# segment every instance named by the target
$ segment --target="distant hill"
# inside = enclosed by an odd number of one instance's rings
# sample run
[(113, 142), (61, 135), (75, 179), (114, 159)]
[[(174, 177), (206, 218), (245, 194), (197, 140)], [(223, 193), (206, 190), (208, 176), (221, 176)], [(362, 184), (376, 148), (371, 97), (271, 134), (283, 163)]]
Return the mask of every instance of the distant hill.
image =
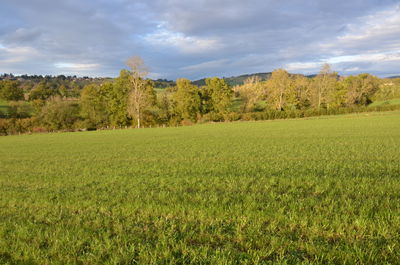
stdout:
[[(230, 86), (243, 85), (245, 80), (251, 77), (255, 76), (259, 77), (261, 81), (263, 81), (268, 80), (271, 76), (272, 72), (265, 72), (267, 73), (262, 73), (246, 74), (237, 76), (227, 77), (223, 77), (223, 78), (227, 84), (228, 83)], [(194, 81), (192, 81), (192, 83), (198, 86), (204, 86), (205, 84), (205, 78)], [(306, 75), (307, 78), (312, 78), (316, 76), (316, 74), (311, 74), (313, 75)], [(292, 76), (300, 75), (302, 74), (289, 74)]]
[(400, 78), (400, 75), (395, 75), (397, 76), (394, 76), (386, 77), (390, 79)]
[(163, 79), (158, 79), (156, 80), (152, 80), (154, 83), (154, 87), (159, 89), (163, 89), (169, 87), (175, 86), (175, 82), (171, 80)]
[[(269, 79), (271, 75), (271, 72), (267, 72), (269, 73), (261, 73), (247, 74), (238, 76), (226, 77), (223, 78), (227, 84), (232, 85), (230, 86), (242, 85), (246, 79), (250, 77), (257, 76), (263, 81)], [(205, 84), (205, 78), (191, 82), (194, 84), (198, 86), (204, 86)]]

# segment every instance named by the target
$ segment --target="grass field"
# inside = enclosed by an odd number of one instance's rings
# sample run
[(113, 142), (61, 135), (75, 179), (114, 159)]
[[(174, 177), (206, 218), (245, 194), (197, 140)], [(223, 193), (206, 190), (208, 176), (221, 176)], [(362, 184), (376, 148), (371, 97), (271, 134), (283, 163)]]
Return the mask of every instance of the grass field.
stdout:
[(309, 119), (227, 123), (199, 125), (189, 127), (48, 134), (0, 137), (0, 264), (270, 264), (399, 264), (400, 248), (400, 112), (387, 112), (325, 117)]
[(385, 105), (400, 105), (400, 99), (391, 99), (389, 100), (374, 101), (371, 105), (370, 103), (369, 107), (373, 107)]

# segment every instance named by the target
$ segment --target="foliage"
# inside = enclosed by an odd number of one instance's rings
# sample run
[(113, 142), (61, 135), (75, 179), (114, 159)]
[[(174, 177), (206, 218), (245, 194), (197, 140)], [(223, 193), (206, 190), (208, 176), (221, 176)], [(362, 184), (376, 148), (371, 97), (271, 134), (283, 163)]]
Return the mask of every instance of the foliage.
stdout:
[(181, 78), (176, 80), (176, 91), (173, 95), (174, 108), (176, 113), (183, 119), (185, 119), (193, 121), (197, 121), (198, 115), (200, 111), (200, 107), (201, 99), (199, 94), (199, 90), (197, 86), (191, 84), (190, 80)]
[(130, 90), (129, 85), (130, 73), (126, 70), (122, 70), (119, 76), (114, 83), (105, 83), (102, 87), (106, 96), (107, 108), (109, 115), (110, 122), (111, 126), (116, 127), (123, 127), (129, 125), (128, 109), (127, 111), (128, 101), (128, 94)]
[(86, 127), (91, 128), (97, 128), (106, 127), (109, 123), (108, 119), (108, 115), (104, 91), (101, 86), (96, 85), (92, 84), (84, 87), (81, 94), (80, 101), (81, 112), (81, 116), (86, 122)]
[(39, 123), (49, 130), (53, 131), (56, 130), (71, 130), (75, 128), (75, 123), (80, 119), (79, 114), (79, 105), (73, 102), (62, 101), (58, 99), (54, 99), (56, 100), (48, 101), (42, 109), (37, 118), (38, 118)]
[[(320, 73), (315, 77), (313, 81), (312, 92), (313, 97), (312, 100), (313, 106), (317, 108), (321, 108), (323, 106), (329, 108), (330, 103), (329, 98), (333, 98), (332, 95), (333, 90), (335, 90), (335, 86), (338, 78), (338, 73), (332, 71), (330, 64), (324, 64), (321, 68)], [(337, 102), (334, 103), (337, 104)]]
[(211, 108), (214, 112), (222, 114), (227, 112), (227, 107), (231, 104), (231, 100), (233, 96), (233, 91), (229, 85), (222, 79), (215, 77), (213, 78), (207, 78), (206, 81), (206, 85), (205, 90), (207, 91), (210, 96)]
[[(147, 78), (147, 70), (142, 59), (133, 56), (128, 62), (131, 71), (122, 70), (116, 79), (60, 76), (20, 76), (4, 75), (0, 76), (0, 87), (7, 87), (4, 91), (18, 91), (21, 102), (17, 103), (9, 100), (2, 100), (0, 106), (0, 118), (23, 118), (34, 117), (41, 121), (43, 117), (43, 108), (56, 98), (79, 105), (80, 111), (77, 123), (72, 124), (68, 130), (91, 128), (109, 128), (169, 126), (190, 125), (196, 123), (244, 120), (272, 119), (294, 117), (303, 117), (364, 111), (366, 106), (375, 106), (373, 102), (395, 103), (400, 97), (400, 78), (392, 78), (380, 79), (369, 74), (341, 77), (327, 64), (323, 65), (319, 74), (315, 76), (307, 76), (289, 73), (283, 69), (276, 70), (271, 73), (248, 75), (241, 76), (243, 84), (231, 88), (229, 78), (207, 78), (202, 81), (203, 86), (199, 87), (187, 79), (178, 79), (176, 83), (161, 78), (155, 82)], [(379, 111), (392, 108), (382, 107)]]
[(129, 59), (127, 63), (131, 70), (129, 79), (130, 89), (128, 99), (128, 112), (131, 117), (136, 123), (136, 127), (139, 128), (141, 127), (141, 123), (143, 116), (148, 109), (150, 107), (154, 105), (156, 101), (156, 97), (154, 89), (154, 82), (145, 79), (148, 73), (147, 68), (142, 58), (136, 56)]
[(243, 112), (251, 111), (254, 110), (256, 104), (265, 94), (265, 89), (264, 85), (259, 78), (255, 77), (251, 77), (247, 79), (243, 85), (235, 87), (234, 90), (238, 95), (238, 96), (242, 98), (244, 103), (241, 110)]
[(359, 74), (361, 75), (347, 77), (344, 81), (344, 85), (347, 90), (347, 105), (367, 105), (372, 102), (371, 98), (378, 89), (379, 85), (379, 82), (377, 78), (371, 75), (367, 74)]
[(279, 69), (272, 72), (271, 78), (267, 82), (267, 95), (269, 103), (277, 110), (284, 110), (288, 107), (297, 105), (296, 95), (294, 89), (292, 80), (289, 75), (287, 71), (283, 69)]
[(49, 84), (44, 81), (43, 81), (38, 84), (30, 91), (29, 98), (30, 101), (36, 100), (40, 100), (44, 101), (48, 99), (52, 96), (54, 96), (57, 94), (57, 90), (52, 89), (49, 85)]
[(23, 100), (24, 98), (24, 93), (22, 87), (20, 86), (18, 81), (4, 80), (5, 81), (0, 81), (0, 99), (2, 99), (10, 101), (16, 101)]

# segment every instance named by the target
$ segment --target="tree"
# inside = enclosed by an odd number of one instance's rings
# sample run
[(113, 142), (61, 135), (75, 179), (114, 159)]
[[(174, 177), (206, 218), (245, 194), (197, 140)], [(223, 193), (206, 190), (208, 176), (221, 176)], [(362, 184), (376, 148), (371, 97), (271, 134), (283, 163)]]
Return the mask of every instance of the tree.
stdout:
[(58, 89), (60, 96), (64, 99), (66, 99), (68, 96), (69, 95), (68, 90), (64, 84), (61, 84)]
[(80, 103), (81, 109), (81, 115), (85, 120), (87, 124), (87, 127), (93, 127), (97, 128), (106, 126), (108, 123), (108, 116), (106, 102), (104, 92), (99, 85), (91, 84), (84, 87), (81, 93)]
[(336, 81), (333, 88), (329, 90), (326, 96), (326, 102), (327, 106), (335, 108), (342, 107), (346, 106), (346, 95), (347, 91), (342, 80), (341, 80), (337, 82)]
[(165, 126), (167, 124), (168, 124), (173, 116), (173, 109), (172, 102), (170, 98), (171, 94), (164, 90), (163, 92), (157, 94), (157, 101), (158, 113), (157, 118), (159, 123)]
[(271, 104), (278, 110), (283, 110), (286, 105), (287, 105), (290, 100), (293, 105), (295, 105), (295, 94), (292, 88), (292, 82), (287, 71), (283, 69), (273, 70), (271, 77), (267, 82), (268, 92), (268, 98)]
[(18, 81), (6, 80), (0, 82), (0, 98), (2, 98), (9, 101), (16, 101), (23, 100), (24, 98), (24, 94), (23, 90)]
[(147, 68), (142, 58), (136, 56), (128, 59), (127, 64), (130, 68), (130, 88), (128, 100), (128, 112), (133, 119), (137, 121), (137, 128), (141, 128), (141, 122), (144, 110), (151, 105), (155, 104), (155, 93), (153, 88), (153, 84), (149, 81), (145, 79), (148, 74)]
[(57, 99), (53, 99), (46, 102), (46, 105), (42, 109), (38, 116), (38, 120), (42, 125), (51, 130), (69, 130), (73, 129), (75, 124), (79, 119), (79, 105), (73, 102), (64, 101)]
[(243, 101), (242, 111), (244, 112), (253, 110), (257, 102), (258, 101), (262, 98), (265, 93), (264, 92), (264, 87), (263, 83), (258, 76), (251, 76), (245, 80), (243, 85), (234, 87), (234, 91), (239, 94), (239, 95)]
[(30, 91), (29, 98), (30, 101), (37, 100), (42, 100), (44, 101), (51, 97), (51, 96), (55, 94), (55, 91), (52, 90), (46, 82), (47, 81), (42, 81), (39, 83)]
[(102, 89), (104, 92), (106, 103), (107, 111), (109, 115), (110, 122), (112, 126), (117, 127), (127, 126), (129, 122), (129, 119), (127, 111), (128, 100), (129, 88), (129, 79), (130, 75), (127, 70), (122, 70), (118, 78), (116, 78), (115, 82), (107, 82), (102, 85)]
[(320, 108), (323, 104), (329, 107), (329, 103), (327, 101), (327, 95), (332, 92), (331, 91), (335, 89), (335, 86), (338, 78), (338, 74), (335, 72), (333, 72), (330, 65), (325, 63), (321, 68), (320, 72), (314, 79), (314, 99), (315, 97), (314, 105), (318, 108)]
[(176, 91), (173, 95), (173, 99), (175, 106), (176, 111), (183, 119), (187, 119), (195, 122), (200, 111), (200, 107), (201, 101), (199, 93), (198, 87), (192, 84), (190, 80), (182, 78), (176, 80)]
[(344, 85), (347, 89), (347, 93), (346, 104), (351, 105), (355, 104), (358, 105), (367, 105), (372, 102), (371, 98), (378, 90), (379, 86), (379, 82), (378, 78), (369, 74), (360, 74), (357, 76), (351, 76), (347, 77), (344, 81)]
[(311, 103), (310, 102), (310, 92), (311, 94), (310, 86), (310, 82), (308, 78), (302, 75), (296, 75), (293, 79), (293, 84), (292, 82), (293, 87), (293, 91), (295, 95), (296, 100), (296, 104), (295, 104), (297, 109), (305, 109), (309, 107)]
[(213, 77), (215, 78), (208, 78), (205, 80), (206, 84), (206, 91), (207, 89), (210, 96), (212, 108), (216, 113), (224, 113), (227, 111), (227, 107), (231, 104), (231, 99), (233, 95), (233, 91), (228, 84), (226, 84), (225, 80), (217, 77)]

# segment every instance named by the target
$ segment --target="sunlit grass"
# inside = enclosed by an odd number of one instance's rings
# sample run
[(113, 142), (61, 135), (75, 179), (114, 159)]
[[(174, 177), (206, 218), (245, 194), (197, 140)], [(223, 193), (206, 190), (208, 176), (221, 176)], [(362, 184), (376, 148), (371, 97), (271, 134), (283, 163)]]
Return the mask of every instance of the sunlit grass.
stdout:
[(167, 264), (258, 264), (295, 264), (299, 263), (322, 264), (356, 264), (397, 263), (400, 252), (400, 111), (324, 117), (310, 119), (227, 123), (199, 125), (189, 127), (46, 134), (0, 137), (0, 264), (72, 264)]
[(375, 101), (371, 104), (368, 106), (373, 107), (385, 105), (400, 105), (400, 99), (389, 99), (391, 100), (387, 100)]

